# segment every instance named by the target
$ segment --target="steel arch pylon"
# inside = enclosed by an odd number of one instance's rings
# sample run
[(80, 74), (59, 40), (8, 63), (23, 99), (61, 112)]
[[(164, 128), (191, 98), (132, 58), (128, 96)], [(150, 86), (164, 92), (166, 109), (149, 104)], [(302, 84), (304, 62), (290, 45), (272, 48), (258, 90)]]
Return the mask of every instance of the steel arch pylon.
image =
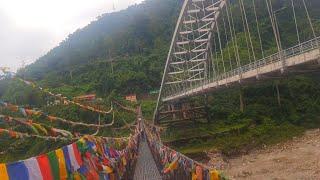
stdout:
[(185, 0), (182, 7), (174, 33), (171, 44), (166, 63), (154, 116), (154, 123), (158, 123), (158, 114), (163, 103), (162, 99), (167, 96), (184, 91), (200, 84), (208, 80), (212, 70), (210, 67), (211, 58), (210, 57), (210, 52), (212, 35), (216, 27), (217, 21), (220, 15), (222, 9), (226, 6), (227, 0)]

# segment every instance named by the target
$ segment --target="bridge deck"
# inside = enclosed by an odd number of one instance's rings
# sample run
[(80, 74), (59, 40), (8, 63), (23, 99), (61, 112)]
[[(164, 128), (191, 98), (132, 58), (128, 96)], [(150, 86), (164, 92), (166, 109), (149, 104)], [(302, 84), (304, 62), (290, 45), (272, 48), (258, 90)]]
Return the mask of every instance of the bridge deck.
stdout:
[(150, 150), (148, 145), (145, 139), (142, 138), (140, 143), (138, 160), (137, 163), (135, 170), (134, 177), (133, 179), (136, 180), (160, 180), (162, 179), (157, 167)]
[(222, 75), (215, 80), (209, 80), (201, 84), (187, 89), (183, 89), (182, 91), (163, 98), (162, 101), (165, 102), (172, 101), (184, 98), (189, 96), (193, 96), (224, 87), (239, 83), (241, 80), (241, 82), (261, 76), (277, 72), (279, 72), (284, 68), (288, 69), (305, 64), (318, 60), (319, 63), (320, 51), (319, 47), (320, 41), (320, 37), (312, 40), (298, 46), (292, 47), (287, 50), (283, 51), (284, 56), (282, 60), (278, 58), (278, 55), (276, 54), (262, 60), (244, 66)]

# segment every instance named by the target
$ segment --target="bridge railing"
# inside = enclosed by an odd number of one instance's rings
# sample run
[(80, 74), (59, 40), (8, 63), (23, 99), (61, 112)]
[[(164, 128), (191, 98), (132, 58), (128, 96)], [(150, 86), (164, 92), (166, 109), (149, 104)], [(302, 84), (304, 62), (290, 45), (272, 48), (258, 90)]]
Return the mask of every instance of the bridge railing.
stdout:
[[(320, 49), (320, 37), (318, 37), (297, 45), (282, 51), (276, 53), (271, 55), (264, 58), (248, 64), (234, 69), (230, 71), (214, 77), (210, 79), (205, 81), (200, 85), (195, 85), (185, 89), (184, 90), (183, 92), (191, 91), (192, 89), (199, 88), (209, 83), (213, 83), (216, 82), (233, 77), (237, 76), (241, 76), (242, 74), (250, 71), (257, 70), (262, 67), (275, 63), (283, 61), (285, 68), (286, 61), (288, 58), (302, 54), (316, 49)], [(177, 93), (173, 94), (170, 96), (175, 96), (183, 93), (179, 92)]]
[(200, 179), (206, 180), (215, 179), (221, 179), (221, 180), (225, 179), (224, 175), (217, 171), (203, 164), (191, 159), (184, 155), (176, 151), (165, 145), (160, 142), (159, 133), (156, 129), (149, 127), (144, 127), (147, 139), (148, 144), (162, 176), (162, 179), (167, 180), (194, 179), (196, 175)]
[(234, 70), (221, 75), (214, 80), (223, 80), (223, 79), (238, 75), (249, 71), (258, 69), (259, 68), (273, 63), (280, 62), (294, 56), (302, 54), (312, 50), (317, 49), (319, 48), (320, 38), (320, 37), (318, 37), (303, 43), (274, 54), (264, 58), (251, 63), (238, 68)]

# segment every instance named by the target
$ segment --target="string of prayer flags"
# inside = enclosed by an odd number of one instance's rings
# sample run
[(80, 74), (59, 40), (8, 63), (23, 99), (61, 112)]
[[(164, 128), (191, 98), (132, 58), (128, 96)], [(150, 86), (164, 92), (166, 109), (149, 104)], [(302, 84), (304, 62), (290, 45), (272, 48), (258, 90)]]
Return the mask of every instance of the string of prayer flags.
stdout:
[(64, 103), (65, 104), (73, 104), (78, 106), (84, 109), (99, 113), (104, 114), (110, 114), (113, 110), (112, 105), (109, 111), (106, 111), (102, 110), (86, 105), (84, 105), (80, 103), (70, 100), (68, 100), (68, 98), (63, 96), (60, 94), (55, 94), (51, 92), (47, 89), (45, 89), (39, 86), (36, 86), (37, 85), (33, 82), (24, 80), (20, 78), (17, 79), (24, 83), (28, 85), (34, 87), (32, 88), (36, 88), (38, 87), (39, 90), (57, 98), (61, 99)]
[(6, 164), (0, 163), (0, 179), (3, 180), (9, 180), (9, 177), (7, 169)]
[(29, 179), (40, 180), (42, 180), (43, 179), (40, 168), (38, 162), (37, 158), (33, 157), (32, 158), (25, 160), (24, 163), (28, 170)]
[(68, 131), (51, 127), (37, 123), (35, 123), (31, 120), (29, 118), (29, 120), (22, 118), (16, 118), (4, 115), (0, 115), (0, 122), (1, 120), (8, 123), (13, 122), (20, 123), (18, 124), (24, 125), (30, 128), (34, 133), (39, 135), (41, 133), (39, 132), (43, 132), (41, 134), (47, 135), (56, 136), (62, 135), (64, 137), (73, 137), (72, 133)]
[(122, 179), (126, 173), (126, 169), (133, 169), (134, 161), (136, 161), (137, 155), (139, 134), (132, 135), (125, 148), (120, 150), (117, 150), (112, 147), (112, 143), (117, 143), (122, 141), (110, 138), (86, 136), (71, 144), (45, 154), (30, 158), (26, 160), (5, 164), (0, 164), (0, 180), (6, 180), (13, 179), (40, 180), (44, 179), (48, 180), (59, 179), (87, 179), (91, 180), (100, 179), (100, 177), (107, 179)]
[(1, 128), (0, 129), (0, 135), (6, 134), (7, 135), (11, 137), (12, 138), (28, 138), (32, 137), (42, 139), (48, 140), (52, 140), (56, 141), (59, 140), (68, 141), (77, 139), (79, 138), (73, 138), (61, 137), (47, 136), (43, 136), (35, 134), (31, 134), (18, 132), (17, 131), (9, 130)]
[(111, 123), (105, 124), (90, 124), (86, 123), (78, 122), (67, 120), (63, 118), (51, 116), (43, 112), (36, 110), (26, 108), (11, 104), (0, 100), (0, 105), (5, 107), (14, 112), (20, 112), (26, 117), (34, 115), (38, 116), (40, 115), (44, 116), (51, 122), (55, 121), (59, 121), (63, 123), (69, 124), (73, 126), (81, 126), (93, 128), (102, 128), (109, 127), (113, 125), (114, 125), (114, 113), (113, 115), (113, 119)]
[(119, 101), (113, 100), (113, 104), (114, 103), (117, 105), (121, 108), (129, 112), (135, 113), (136, 115), (137, 111), (138, 110), (131, 108), (127, 107), (118, 102)]

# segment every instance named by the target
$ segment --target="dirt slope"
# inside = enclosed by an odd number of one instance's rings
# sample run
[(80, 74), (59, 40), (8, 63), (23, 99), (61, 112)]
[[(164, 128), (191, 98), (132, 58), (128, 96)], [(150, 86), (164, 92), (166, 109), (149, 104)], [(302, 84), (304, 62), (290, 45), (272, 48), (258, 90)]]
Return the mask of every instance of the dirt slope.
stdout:
[[(320, 180), (320, 129), (315, 130), (306, 131), (305, 135), (299, 138), (295, 138), (291, 141), (262, 149), (263, 150), (258, 150), (234, 159), (229, 159), (223, 162), (218, 163), (227, 176), (228, 177), (235, 180), (242, 179), (265, 180)], [(210, 164), (214, 164), (214, 160), (217, 164), (217, 157), (212, 157)]]

